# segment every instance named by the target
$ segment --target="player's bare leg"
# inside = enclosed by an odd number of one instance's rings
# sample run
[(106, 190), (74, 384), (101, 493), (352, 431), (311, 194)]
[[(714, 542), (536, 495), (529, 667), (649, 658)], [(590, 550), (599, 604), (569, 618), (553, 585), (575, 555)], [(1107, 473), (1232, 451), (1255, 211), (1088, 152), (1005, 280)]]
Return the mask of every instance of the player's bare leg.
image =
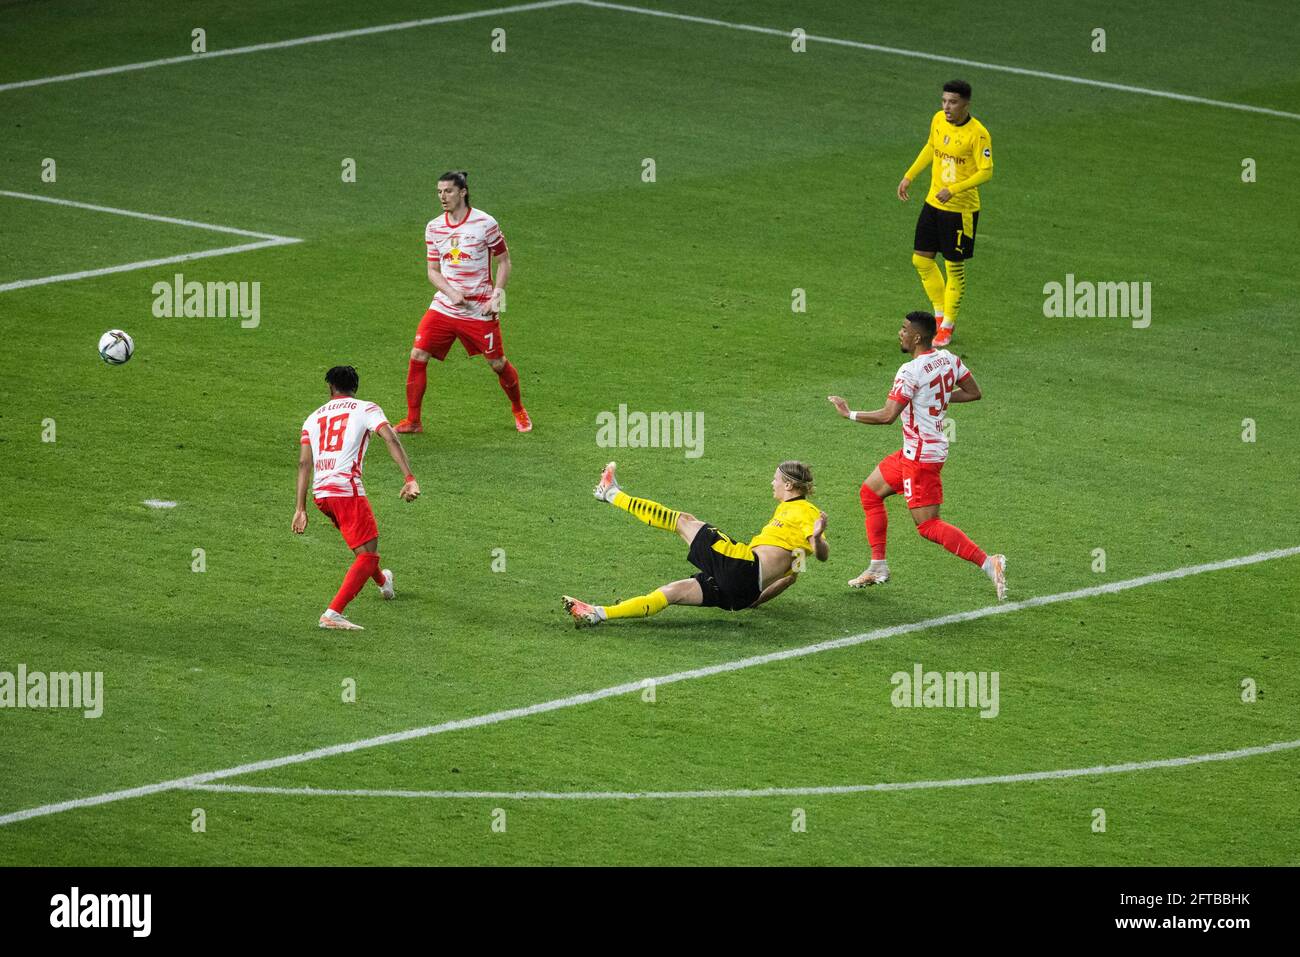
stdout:
[(487, 360), (489, 365), (497, 375), (502, 388), (510, 400), (517, 431), (521, 433), (531, 432), (533, 426), (529, 415), (522, 403), (518, 372), (503, 354), (500, 358)]
[(609, 606), (593, 605), (568, 596), (562, 596), (564, 610), (574, 619), (576, 627), (590, 627), (612, 619), (646, 617), (656, 614), (669, 605), (689, 605), (700, 606), (703, 602), (703, 594), (699, 584), (693, 577), (669, 583), (645, 595)]
[(935, 542), (959, 557), (978, 565), (994, 584), (998, 600), (1005, 600), (1007, 592), (1006, 573), (1007, 558), (1001, 554), (988, 555), (957, 527), (939, 519), (940, 505), (933, 505), (910, 510), (919, 533), (924, 537)]
[(427, 365), (432, 357), (430, 353), (414, 347), (411, 351), (406, 387), (408, 410), (407, 416), (394, 427), (394, 431), (401, 434), (422, 433), (422, 428), (420, 412), (427, 383)]
[(862, 485), (861, 498), (864, 510), (867, 536), (872, 552), (872, 558), (868, 567), (858, 576), (848, 582), (850, 587), (861, 588), (887, 583), (890, 579), (890, 573), (885, 553), (887, 518), (883, 504), (884, 499), (897, 493), (883, 477), (880, 469), (876, 468)]

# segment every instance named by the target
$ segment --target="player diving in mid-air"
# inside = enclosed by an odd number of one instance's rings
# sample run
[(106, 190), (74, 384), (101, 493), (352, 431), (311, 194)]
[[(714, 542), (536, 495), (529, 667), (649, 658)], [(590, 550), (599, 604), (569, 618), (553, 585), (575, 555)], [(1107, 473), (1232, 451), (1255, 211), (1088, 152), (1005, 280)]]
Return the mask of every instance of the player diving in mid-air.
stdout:
[(647, 617), (658, 613), (671, 604), (716, 607), (731, 611), (757, 607), (787, 589), (802, 571), (807, 553), (824, 562), (829, 556), (829, 545), (824, 535), (828, 516), (806, 499), (813, 489), (812, 472), (802, 461), (784, 461), (777, 467), (771, 482), (773, 496), (779, 503), (770, 521), (750, 543), (736, 542), (712, 525), (648, 499), (630, 497), (617, 485), (613, 461), (606, 466), (594, 491), (595, 497), (626, 511), (648, 525), (676, 533), (689, 547), (688, 560), (701, 571), (693, 577), (671, 582), (645, 595), (609, 606), (592, 605), (564, 595), (563, 606), (579, 627), (595, 625), (610, 619)]
[(900, 349), (912, 357), (899, 368), (883, 408), (872, 411), (851, 411), (842, 396), (827, 397), (842, 417), (868, 425), (887, 425), (902, 417), (904, 447), (882, 460), (861, 486), (860, 494), (871, 557), (870, 567), (848, 584), (855, 589), (890, 581), (886, 552), (887, 514), (882, 499), (902, 492), (919, 534), (981, 568), (995, 584), (998, 599), (1006, 598), (1006, 557), (1000, 554), (988, 555), (958, 528), (938, 518), (944, 495), (940, 474), (947, 457), (948, 441), (943, 425), (949, 403), (978, 401), (983, 396), (974, 378), (960, 358), (945, 350), (932, 347), (937, 325), (933, 314), (918, 311), (907, 314), (898, 335)]

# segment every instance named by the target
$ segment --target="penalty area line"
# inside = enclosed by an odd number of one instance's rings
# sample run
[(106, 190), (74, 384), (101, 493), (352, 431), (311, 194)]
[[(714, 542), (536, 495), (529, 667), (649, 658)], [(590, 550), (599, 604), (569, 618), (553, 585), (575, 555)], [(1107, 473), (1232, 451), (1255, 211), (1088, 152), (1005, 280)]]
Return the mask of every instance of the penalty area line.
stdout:
[(157, 59), (71, 73), (0, 84), (0, 92), (88, 78), (104, 76), (238, 55), (290, 48), (305, 45), (470, 20), (480, 18), (571, 5), (579, 0), (542, 0), (538, 2), (453, 14), (261, 43), (240, 47)]
[[(1277, 117), (1300, 121), (1300, 114), (1259, 106), (1070, 75), (973, 60), (911, 49), (894, 47), (809, 33), (805, 35), (808, 41), (892, 55), (926, 60), (1110, 90)], [(577, 0), (590, 7), (656, 17), (790, 39), (792, 30), (767, 27), (598, 0)]]
[(299, 238), (282, 236), (191, 220), (28, 193), (0, 190), (0, 197), (28, 200), (191, 228), (252, 238), (255, 242), (184, 253), (158, 258), (62, 274), (13, 281), (0, 284), (0, 293), (54, 283), (76, 280), (161, 266), (217, 256), (227, 255), (304, 242)]
[(1234, 760), (1300, 748), (1300, 739), (1226, 751), (1179, 757), (1076, 768), (974, 777), (851, 785), (628, 792), (622, 791), (462, 791), (359, 789), (332, 789), (221, 784), (202, 784), (187, 786), (186, 790), (234, 794), (422, 799), (559, 800), (594, 801), (755, 798), (778, 797), (830, 796), (877, 792), (920, 790), (1034, 782), (1152, 770)]
[(160, 782), (37, 806), (0, 815), (0, 826), (74, 810), (175, 790), (190, 789), (197, 785), (469, 728), (482, 727), (638, 692), (650, 685), (659, 686), (722, 674), (852, 646), (892, 637), (1078, 599), (1116, 593), (1167, 581), (1300, 555), (1300, 545), (1159, 572), (1136, 578), (965, 611), (822, 642), (625, 683), (557, 699), (328, 746)]

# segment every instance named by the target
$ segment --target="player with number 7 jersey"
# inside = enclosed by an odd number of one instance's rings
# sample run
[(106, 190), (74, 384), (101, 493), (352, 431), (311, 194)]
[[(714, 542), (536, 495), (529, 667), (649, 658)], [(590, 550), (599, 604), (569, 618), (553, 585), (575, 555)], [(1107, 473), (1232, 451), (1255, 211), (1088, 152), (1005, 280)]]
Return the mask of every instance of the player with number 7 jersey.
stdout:
[(392, 571), (380, 567), (377, 526), (362, 481), (362, 468), (370, 434), (379, 434), (405, 478), (399, 495), (405, 502), (415, 500), (420, 491), (404, 449), (379, 405), (356, 398), (359, 376), (352, 366), (336, 366), (325, 373), (331, 399), (306, 418), (301, 431), (296, 508), (292, 524), (293, 533), (302, 534), (307, 528), (306, 497), (310, 486), (317, 508), (338, 528), (355, 557), (338, 592), (318, 621), (321, 628), (344, 630), (362, 630), (341, 614), (369, 580), (374, 580), (385, 600), (395, 597)]
[(873, 411), (852, 411), (840, 396), (827, 397), (842, 417), (865, 424), (890, 424), (902, 417), (904, 447), (882, 460), (859, 489), (871, 554), (870, 566), (848, 585), (857, 588), (888, 582), (891, 577), (886, 557), (887, 515), (882, 500), (892, 494), (903, 493), (919, 534), (980, 567), (994, 583), (999, 600), (1006, 598), (1006, 557), (1000, 554), (990, 555), (969, 539), (961, 529), (938, 518), (943, 496), (941, 473), (949, 449), (945, 424), (946, 410), (951, 402), (978, 401), (983, 396), (974, 378), (960, 358), (945, 350), (932, 348), (937, 326), (935, 315), (920, 311), (908, 313), (899, 331), (899, 348), (912, 357), (899, 368), (884, 407)]

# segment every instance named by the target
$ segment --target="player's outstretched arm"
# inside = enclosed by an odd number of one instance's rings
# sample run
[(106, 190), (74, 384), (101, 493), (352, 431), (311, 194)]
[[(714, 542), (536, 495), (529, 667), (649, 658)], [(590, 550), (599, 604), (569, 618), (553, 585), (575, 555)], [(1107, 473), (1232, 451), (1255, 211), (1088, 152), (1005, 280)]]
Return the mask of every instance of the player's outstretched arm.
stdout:
[(300, 446), (300, 455), (297, 472), (296, 505), (292, 525), (293, 533), (302, 534), (307, 526), (307, 516), (305, 508), (307, 492), (310, 484), (313, 459), (310, 446), (302, 442)]
[(377, 431), (384, 441), (392, 458), (401, 470), (404, 477), (404, 483), (399, 494), (404, 501), (412, 501), (420, 495), (419, 485), (413, 475), (409, 460), (401, 443), (396, 434), (388, 423), (383, 423)]
[(979, 401), (982, 397), (982, 393), (973, 375), (968, 372), (958, 383), (949, 397), (949, 403)]
[(854, 411), (850, 410), (845, 400), (838, 396), (829, 396), (828, 401), (833, 405), (840, 416), (864, 424), (892, 424), (900, 415), (905, 405), (892, 399), (888, 400), (882, 408), (872, 411)]

